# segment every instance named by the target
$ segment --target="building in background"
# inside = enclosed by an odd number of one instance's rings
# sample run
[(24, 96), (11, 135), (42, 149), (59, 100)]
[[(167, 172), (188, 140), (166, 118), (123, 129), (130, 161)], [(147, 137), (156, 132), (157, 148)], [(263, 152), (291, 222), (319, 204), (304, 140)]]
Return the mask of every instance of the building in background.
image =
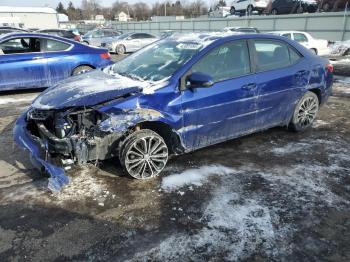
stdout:
[(120, 12), (115, 18), (116, 21), (125, 22), (129, 21), (130, 19), (130, 17), (124, 12)]
[(7, 18), (12, 18), (12, 24), (14, 23), (13, 21), (16, 20), (18, 24), (16, 26), (28, 28), (46, 29), (57, 28), (59, 27), (59, 20), (57, 12), (53, 8), (41, 7), (20, 7), (4, 6), (0, 6), (0, 20), (2, 24), (7, 23), (3, 21)]

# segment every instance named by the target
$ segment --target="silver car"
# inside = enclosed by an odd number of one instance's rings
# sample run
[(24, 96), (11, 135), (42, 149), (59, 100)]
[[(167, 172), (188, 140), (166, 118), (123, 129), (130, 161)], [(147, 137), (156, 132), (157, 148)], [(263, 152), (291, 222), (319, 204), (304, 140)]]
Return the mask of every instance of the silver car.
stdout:
[(127, 52), (134, 52), (142, 48), (147, 45), (159, 40), (160, 39), (156, 36), (148, 33), (126, 33), (114, 39), (101, 44), (101, 48), (102, 47), (108, 48), (109, 52), (112, 53), (116, 53), (119, 55), (123, 54)]
[(102, 42), (105, 42), (115, 38), (121, 35), (122, 33), (123, 32), (112, 29), (99, 28), (90, 31), (83, 35), (81, 41), (86, 44), (98, 47), (99, 46), (100, 46)]

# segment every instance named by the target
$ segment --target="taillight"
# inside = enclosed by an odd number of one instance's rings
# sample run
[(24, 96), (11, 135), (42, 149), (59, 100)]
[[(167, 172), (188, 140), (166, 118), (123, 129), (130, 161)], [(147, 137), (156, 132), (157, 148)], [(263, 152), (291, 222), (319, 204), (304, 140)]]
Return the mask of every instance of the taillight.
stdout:
[(111, 59), (111, 57), (109, 53), (109, 52), (101, 54), (100, 53), (100, 57), (103, 59)]
[(74, 38), (74, 40), (80, 42), (81, 40), (81, 39), (80, 35), (75, 35)]
[(332, 64), (328, 64), (327, 63), (326, 68), (329, 73), (333, 73), (334, 69), (333, 65)]

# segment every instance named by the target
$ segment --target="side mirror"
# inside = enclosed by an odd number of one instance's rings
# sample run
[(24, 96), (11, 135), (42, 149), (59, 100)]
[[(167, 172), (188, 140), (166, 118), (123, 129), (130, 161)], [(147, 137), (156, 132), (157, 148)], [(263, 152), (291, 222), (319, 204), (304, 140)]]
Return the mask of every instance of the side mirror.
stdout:
[(199, 72), (195, 72), (193, 73), (187, 77), (186, 82), (186, 87), (195, 88), (204, 88), (211, 87), (214, 83), (213, 79), (210, 75), (203, 73)]

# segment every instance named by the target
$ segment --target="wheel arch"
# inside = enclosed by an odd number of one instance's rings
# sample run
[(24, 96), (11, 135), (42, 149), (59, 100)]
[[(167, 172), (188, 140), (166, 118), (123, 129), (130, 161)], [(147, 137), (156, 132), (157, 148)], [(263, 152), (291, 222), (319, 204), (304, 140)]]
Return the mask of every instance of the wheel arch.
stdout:
[(308, 89), (308, 91), (312, 92), (317, 95), (319, 102), (319, 104), (322, 104), (322, 94), (321, 89), (317, 88), (311, 88), (313, 89)]
[(96, 69), (96, 67), (88, 63), (81, 63), (83, 64), (79, 64), (74, 67), (73, 68), (71, 71), (71, 75), (72, 77), (75, 70), (76, 69), (79, 67), (83, 66), (87, 66), (93, 68), (91, 69)]
[(164, 140), (167, 145), (169, 150), (171, 154), (180, 154), (184, 152), (185, 150), (183, 145), (181, 139), (180, 135), (168, 124), (161, 121), (143, 121), (145, 122), (138, 123), (136, 126), (142, 129), (149, 129), (159, 134)]

